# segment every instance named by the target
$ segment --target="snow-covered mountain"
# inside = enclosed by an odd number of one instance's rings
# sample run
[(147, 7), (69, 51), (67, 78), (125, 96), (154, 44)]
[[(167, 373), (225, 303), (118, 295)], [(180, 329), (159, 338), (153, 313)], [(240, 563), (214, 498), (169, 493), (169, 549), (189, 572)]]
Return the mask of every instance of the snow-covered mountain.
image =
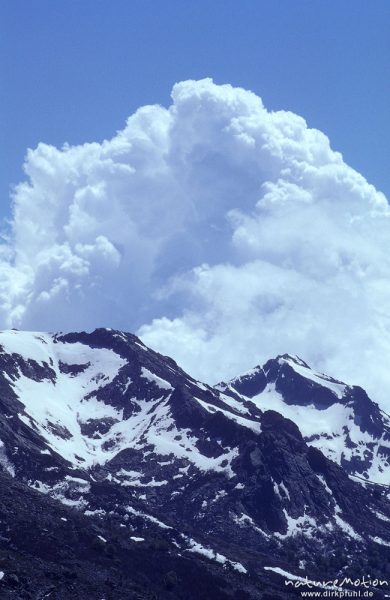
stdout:
[[(100, 328), (91, 333), (49, 334), (13, 331), (0, 332), (0, 463), (11, 477), (101, 522), (103, 527), (119, 527), (140, 547), (162, 538), (170, 555), (199, 558), (231, 574), (231, 589), (250, 594), (239, 598), (266, 598), (254, 590), (278, 584), (270, 582), (279, 567), (297, 575), (335, 574), (347, 569), (366, 569), (366, 559), (381, 554), (382, 562), (370, 566), (371, 573), (390, 566), (390, 509), (387, 489), (382, 485), (364, 485), (350, 478), (354, 473), (385, 484), (390, 473), (383, 447), (387, 448), (388, 420), (361, 390), (312, 372), (307, 365), (295, 357), (279, 357), (233, 381), (213, 388), (193, 379), (172, 360), (149, 349), (132, 334)], [(333, 558), (324, 568), (323, 555)]]
[(227, 393), (237, 393), (249, 400), (260, 410), (274, 410), (296, 423), (308, 444), (319, 449), (330, 459), (338, 463), (350, 474), (363, 482), (375, 482), (390, 486), (390, 417), (373, 402), (362, 388), (345, 384), (329, 376), (313, 371), (306, 363), (296, 356), (284, 355), (268, 361), (264, 366), (259, 366), (227, 383), (219, 384), (216, 388)]

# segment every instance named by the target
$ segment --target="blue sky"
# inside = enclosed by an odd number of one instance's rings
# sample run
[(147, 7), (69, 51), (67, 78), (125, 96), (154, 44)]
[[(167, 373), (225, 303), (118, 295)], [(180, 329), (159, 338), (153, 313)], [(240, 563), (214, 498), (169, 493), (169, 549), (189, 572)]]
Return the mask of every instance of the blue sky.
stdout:
[[(232, 377), (280, 353), (297, 354), (318, 370), (365, 387), (389, 409), (390, 305), (390, 207), (384, 193), (389, 197), (389, 121), (390, 4), (389, 0), (211, 0), (141, 0), (4, 0), (0, 4), (0, 102), (1, 126), (0, 217), (10, 217), (9, 187), (25, 178), (15, 193), (11, 223), (0, 249), (0, 327), (44, 331), (90, 330), (102, 326), (136, 332), (148, 345), (173, 358), (197, 379), (212, 382)], [(25, 177), (21, 169), (27, 147), (35, 149), (27, 154)]]
[(140, 0), (3, 0), (0, 9), (1, 142), (0, 215), (9, 213), (9, 187), (22, 178), (21, 166), (27, 147), (35, 147), (40, 140), (55, 145), (105, 139), (124, 126), (125, 119), (139, 106), (149, 103), (169, 104), (169, 92), (174, 82), (190, 78), (213, 77), (216, 82), (242, 86), (260, 95), (269, 109), (289, 109), (303, 116), (310, 126), (319, 128), (329, 136), (333, 147), (343, 153), (344, 159), (389, 196), (390, 121), (388, 114), (390, 95), (390, 3), (386, 0), (239, 0), (156, 1)]

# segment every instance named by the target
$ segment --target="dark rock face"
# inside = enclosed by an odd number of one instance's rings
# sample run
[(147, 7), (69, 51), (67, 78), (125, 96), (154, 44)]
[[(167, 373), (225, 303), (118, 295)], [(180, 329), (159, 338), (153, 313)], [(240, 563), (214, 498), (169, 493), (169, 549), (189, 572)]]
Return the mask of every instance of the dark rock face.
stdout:
[(64, 363), (61, 361), (59, 361), (59, 368), (61, 372), (62, 373), (69, 374), (73, 376), (76, 376), (81, 373), (85, 371), (90, 365), (90, 363), (84, 364), (68, 364)]
[[(147, 349), (135, 335), (100, 328), (93, 332), (51, 336), (12, 332), (0, 333), (0, 462), (4, 473), (0, 478), (0, 514), (2, 505), (5, 527), (23, 532), (19, 537), (14, 532), (12, 558), (18, 569), (3, 568), (5, 575), (0, 585), (4, 598), (55, 598), (66, 599), (195, 598), (291, 598), (293, 591), (285, 589), (283, 577), (265, 567), (279, 568), (302, 577), (330, 579), (342, 573), (390, 576), (390, 515), (387, 487), (359, 483), (350, 478), (351, 469), (366, 468), (367, 459), (356, 440), (356, 431), (372, 436), (364, 449), (372, 454), (371, 463), (379, 445), (388, 448), (383, 414), (361, 389), (350, 387), (325, 376), (310, 373), (309, 367), (298, 358), (280, 357), (246, 375), (214, 389), (191, 378), (170, 359)], [(320, 429), (314, 442), (304, 435), (302, 417), (315, 411), (322, 415), (335, 410), (349, 416), (338, 438)], [(328, 459), (317, 445), (336, 440), (344, 449), (337, 463)], [(296, 423), (274, 409), (301, 410)], [(32, 511), (36, 526), (26, 524), (28, 511)], [(269, 403), (262, 409), (262, 398)]]
[(335, 400), (334, 392), (322, 383), (329, 382), (343, 385), (342, 383), (332, 378), (324, 378), (323, 382), (310, 380), (294, 369), (299, 367), (309, 371), (310, 367), (303, 360), (286, 355), (268, 361), (263, 368), (265, 375), (266, 382), (263, 389), (270, 383), (274, 383), (276, 391), (281, 393), (286, 404), (298, 404), (302, 406), (312, 405), (319, 410), (324, 410), (334, 404)]
[(249, 398), (252, 398), (263, 392), (267, 384), (267, 376), (262, 367), (257, 367), (251, 372), (235, 379), (230, 383), (233, 388), (240, 394)]

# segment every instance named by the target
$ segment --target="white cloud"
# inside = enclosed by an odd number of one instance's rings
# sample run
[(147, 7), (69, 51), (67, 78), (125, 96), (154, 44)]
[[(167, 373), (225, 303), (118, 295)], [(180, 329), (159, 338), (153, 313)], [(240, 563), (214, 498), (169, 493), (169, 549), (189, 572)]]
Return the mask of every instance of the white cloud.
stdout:
[(303, 118), (288, 112), (268, 112), (255, 94), (229, 86), (215, 86), (210, 80), (184, 82), (173, 87), (171, 106), (167, 109), (157, 106), (143, 107), (130, 117), (125, 128), (109, 141), (59, 149), (43, 144), (28, 153), (25, 165), (27, 179), (15, 192), (12, 231), (0, 254), (0, 302), (2, 326), (50, 330), (87, 329), (104, 325), (140, 332), (145, 342), (174, 357), (195, 376), (211, 381), (232, 376), (280, 352), (297, 353), (316, 367), (353, 383), (361, 383), (385, 403), (390, 385), (390, 323), (388, 315), (390, 296), (390, 260), (388, 256), (390, 213), (386, 198), (344, 162), (340, 154), (332, 150), (324, 133), (308, 128)]

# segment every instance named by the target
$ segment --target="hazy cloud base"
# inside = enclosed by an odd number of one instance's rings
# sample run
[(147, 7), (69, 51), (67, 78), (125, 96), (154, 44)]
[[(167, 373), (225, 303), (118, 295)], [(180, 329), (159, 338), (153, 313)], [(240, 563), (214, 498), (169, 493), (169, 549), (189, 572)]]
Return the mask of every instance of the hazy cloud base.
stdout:
[(318, 369), (366, 387), (390, 409), (390, 370), (388, 366), (390, 355), (390, 260), (389, 255), (390, 211), (386, 198), (331, 149), (327, 137), (319, 131), (308, 128), (303, 118), (287, 111), (268, 112), (253, 93), (204, 80), (183, 82), (173, 87), (171, 107), (151, 106), (141, 107), (111, 140), (59, 149), (43, 144), (27, 154), (25, 169), (28, 180), (15, 189), (12, 225), (0, 255), (1, 326), (41, 330), (74, 330), (106, 326), (137, 331), (146, 343), (171, 356), (197, 378), (210, 381), (230, 377), (278, 353), (297, 353)]

